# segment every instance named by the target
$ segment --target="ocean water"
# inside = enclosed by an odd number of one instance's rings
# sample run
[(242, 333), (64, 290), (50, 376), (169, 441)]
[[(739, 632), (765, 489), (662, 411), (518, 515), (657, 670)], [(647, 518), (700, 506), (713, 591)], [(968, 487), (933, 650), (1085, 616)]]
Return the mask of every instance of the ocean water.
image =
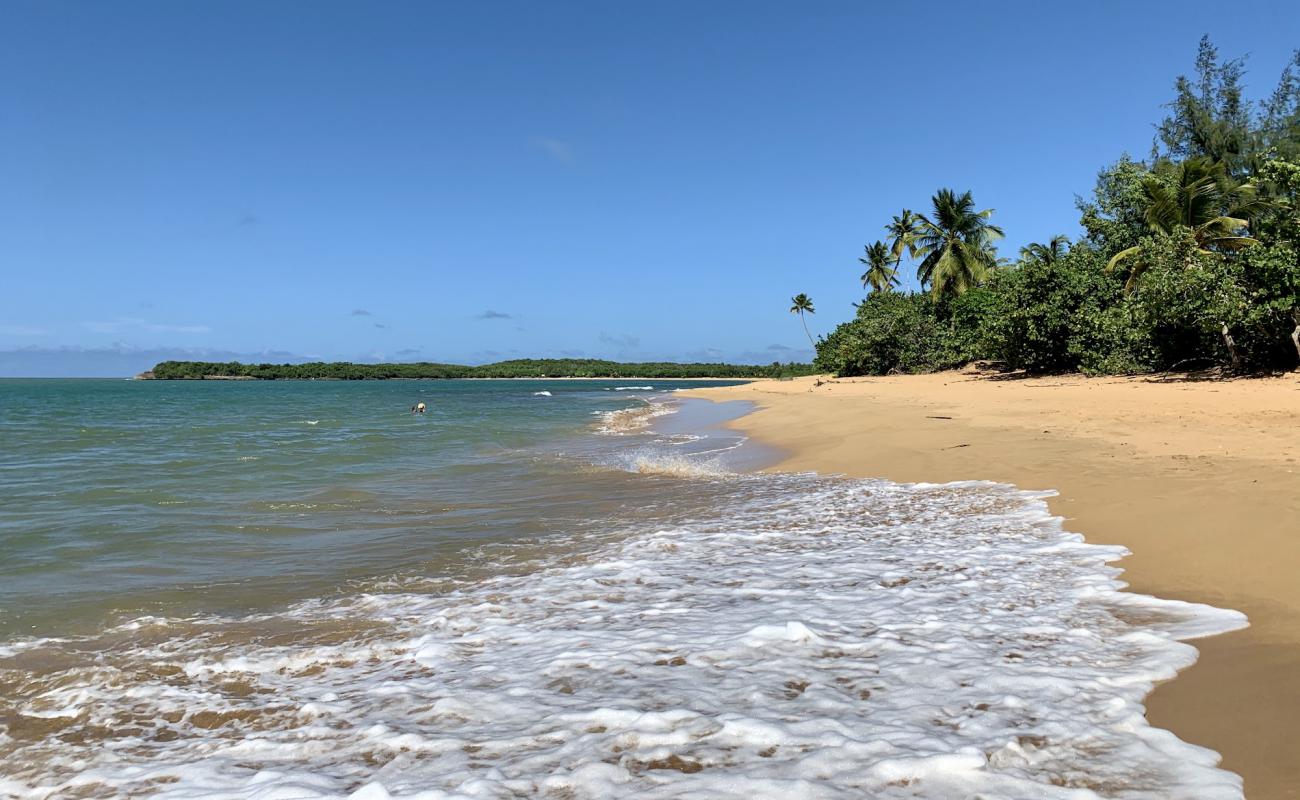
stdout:
[(924, 485), (752, 471), (775, 455), (717, 426), (747, 407), (681, 399), (665, 381), (234, 382), (0, 381), (0, 797), (405, 798), (1241, 798), (1240, 778), (1217, 767), (1217, 755), (1145, 723), (1142, 697), (1196, 658), (1187, 640), (1244, 625), (1238, 613), (1119, 592), (1118, 548), (1087, 545), (1047, 511), (1045, 496), (991, 483)]

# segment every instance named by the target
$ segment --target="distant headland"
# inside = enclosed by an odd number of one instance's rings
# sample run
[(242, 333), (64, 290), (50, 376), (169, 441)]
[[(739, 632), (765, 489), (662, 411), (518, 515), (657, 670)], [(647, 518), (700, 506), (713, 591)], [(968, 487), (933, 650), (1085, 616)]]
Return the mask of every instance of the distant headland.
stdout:
[(365, 364), (345, 362), (314, 362), (295, 364), (248, 364), (237, 362), (166, 361), (135, 377), (142, 380), (356, 380), (510, 378), (649, 378), (672, 379), (715, 378), (721, 379), (794, 377), (813, 374), (815, 370), (811, 364), (773, 362), (768, 365), (745, 365), (718, 363), (635, 362), (631, 363), (586, 359), (516, 359), (475, 366), (430, 362)]

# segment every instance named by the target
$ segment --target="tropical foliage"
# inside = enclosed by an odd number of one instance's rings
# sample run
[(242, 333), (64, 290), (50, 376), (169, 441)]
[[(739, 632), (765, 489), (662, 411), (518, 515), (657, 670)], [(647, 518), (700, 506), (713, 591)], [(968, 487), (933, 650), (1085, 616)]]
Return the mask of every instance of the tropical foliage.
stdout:
[(810, 342), (815, 348), (816, 344), (808, 330), (806, 320), (805, 314), (813, 314), (815, 311), (811, 298), (802, 292), (792, 298), (792, 305), (789, 312), (798, 314), (803, 327), (804, 331)]
[(323, 380), (504, 378), (694, 378), (705, 377), (728, 378), (783, 377), (811, 374), (814, 368), (807, 364), (736, 365), (726, 364), (658, 362), (630, 363), (583, 359), (522, 359), (475, 366), (423, 362), (366, 364), (343, 362), (314, 362), (298, 364), (248, 364), (232, 362), (165, 361), (157, 364), (148, 376), (157, 379), (246, 379), (269, 380), (282, 379)]
[(889, 248), (880, 240), (870, 245), (865, 246), (865, 255), (858, 260), (868, 268), (861, 277), (863, 287), (877, 293), (888, 291), (898, 285), (897, 270), (897, 260), (892, 254)]
[[(1077, 201), (1082, 232), (1073, 242), (1063, 234), (1023, 246), (1014, 261), (999, 258), (995, 247), (1002, 234), (991, 209), (979, 210), (970, 191), (938, 190), (930, 200), (930, 213), (902, 212), (885, 225), (888, 243), (867, 244), (862, 281), (870, 293), (856, 308), (855, 316), (818, 342), (816, 367), (843, 375), (938, 370), (978, 359), (1033, 372), (1131, 373), (1216, 367), (1235, 373), (1293, 369), (1300, 363), (1300, 50), (1295, 53), (1273, 92), (1258, 102), (1247, 98), (1243, 60), (1222, 60), (1209, 39), (1201, 40), (1192, 77), (1178, 77), (1148, 160), (1123, 156), (1100, 172), (1089, 198)], [(891, 291), (904, 258), (914, 262), (919, 292)]]
[(890, 251), (895, 261), (895, 268), (900, 264), (904, 253), (914, 259), (917, 254), (916, 241), (920, 231), (920, 217), (908, 209), (903, 209), (900, 215), (894, 216), (885, 228), (891, 242)]
[(995, 241), (1003, 236), (1002, 230), (988, 221), (994, 213), (992, 209), (977, 211), (970, 190), (958, 195), (951, 189), (940, 189), (932, 199), (933, 217), (919, 216), (919, 224), (912, 243), (918, 260), (917, 279), (924, 286), (928, 285), (937, 297), (957, 296), (984, 281), (996, 264)]
[[(1248, 235), (1251, 217), (1265, 206), (1258, 198), (1254, 181), (1238, 182), (1228, 175), (1225, 165), (1203, 156), (1195, 156), (1180, 162), (1161, 160), (1142, 182), (1142, 216), (1149, 231), (1157, 235), (1174, 236), (1184, 229), (1192, 236), (1200, 253), (1235, 251), (1259, 243)], [(1141, 244), (1117, 252), (1107, 263), (1108, 271), (1124, 265), (1129, 268), (1129, 289), (1135, 288), (1148, 262), (1131, 258), (1141, 252)]]
[(1067, 253), (1069, 245), (1069, 239), (1064, 235), (1058, 234), (1045, 243), (1034, 242), (1022, 247), (1020, 251), (1020, 259), (1024, 262), (1045, 264), (1049, 265), (1055, 263)]

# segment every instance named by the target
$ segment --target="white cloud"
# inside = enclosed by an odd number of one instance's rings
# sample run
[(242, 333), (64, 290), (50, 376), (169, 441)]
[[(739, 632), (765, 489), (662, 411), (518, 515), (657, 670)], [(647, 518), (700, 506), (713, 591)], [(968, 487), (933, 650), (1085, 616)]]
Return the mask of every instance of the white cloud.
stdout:
[(211, 327), (204, 325), (196, 325), (157, 323), (138, 318), (119, 317), (109, 321), (87, 321), (82, 323), (83, 327), (93, 332), (100, 333), (117, 333), (131, 331), (143, 331), (163, 333), (202, 334), (213, 332)]
[(635, 348), (639, 346), (640, 342), (640, 338), (625, 333), (619, 334), (617, 333), (613, 334), (602, 331), (598, 338), (600, 342), (620, 349), (626, 350)]
[(539, 138), (534, 140), (534, 144), (557, 162), (565, 164), (572, 164), (575, 160), (575, 155), (570, 145), (560, 140), (548, 138)]
[(149, 331), (199, 334), (212, 333), (212, 328), (204, 325), (178, 325), (156, 324), (148, 324), (144, 327)]
[(18, 324), (0, 324), (0, 335), (23, 336), (42, 336), (47, 335), (51, 332), (41, 327)]
[(31, 377), (127, 377), (143, 371), (164, 360), (240, 361), (248, 363), (298, 363), (312, 359), (303, 355), (282, 351), (240, 352), (191, 347), (155, 348), (141, 348), (118, 342), (107, 346), (90, 348), (74, 346), (48, 347), (29, 346), (0, 351), (0, 376)]

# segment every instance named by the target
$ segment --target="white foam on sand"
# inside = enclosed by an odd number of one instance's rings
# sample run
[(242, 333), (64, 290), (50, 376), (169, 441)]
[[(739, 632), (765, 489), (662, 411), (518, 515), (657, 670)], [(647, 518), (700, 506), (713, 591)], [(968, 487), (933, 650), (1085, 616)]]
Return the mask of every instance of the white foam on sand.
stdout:
[[(1141, 703), (1147, 691), (1196, 659), (1194, 648), (1176, 640), (1243, 626), (1240, 613), (1119, 593), (1116, 547), (1087, 545), (1048, 513), (1043, 496), (993, 484), (908, 485), (794, 475), (691, 476), (717, 486), (715, 511), (659, 530), (627, 522), (574, 544), (568, 556), (449, 590), (373, 593), (310, 603), (253, 622), (299, 632), (297, 636), (234, 637), (223, 620), (187, 620), (132, 632), (130, 657), (79, 660), (73, 645), (61, 671), (38, 679), (0, 660), (0, 680), (12, 689), (29, 734), (9, 727), (0, 742), (0, 797), (149, 796), (164, 798), (655, 798), (1090, 798), (1236, 800), (1242, 797), (1240, 778), (1216, 767), (1217, 755), (1147, 725)], [(358, 631), (342, 639), (306, 635), (329, 624)]]

